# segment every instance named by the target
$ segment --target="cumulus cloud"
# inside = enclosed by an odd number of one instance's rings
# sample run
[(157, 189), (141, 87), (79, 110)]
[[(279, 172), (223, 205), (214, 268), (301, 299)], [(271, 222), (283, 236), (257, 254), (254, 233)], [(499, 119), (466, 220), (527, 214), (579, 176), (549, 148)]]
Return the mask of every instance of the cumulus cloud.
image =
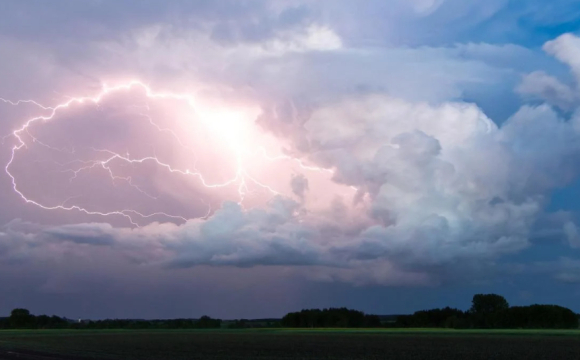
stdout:
[(580, 54), (580, 39), (571, 33), (567, 33), (560, 36), (553, 40), (546, 42), (543, 47), (544, 51), (568, 66), (574, 76), (574, 80), (567, 83), (562, 82), (561, 80), (542, 71), (535, 71), (525, 75), (516, 90), (525, 97), (532, 99), (540, 100), (557, 107), (565, 111), (571, 111), (577, 109), (578, 105), (578, 82), (580, 78), (580, 63), (577, 58)]
[(577, 80), (580, 78), (580, 38), (570, 33), (559, 36), (559, 37), (544, 44), (543, 49), (548, 53), (552, 55), (565, 64), (569, 65)]
[[(300, 204), (283, 196), (274, 197), (265, 208), (244, 209), (236, 202), (226, 202), (207, 219), (190, 220), (181, 225), (155, 223), (134, 229), (99, 224), (71, 225), (43, 229), (36, 235), (82, 245), (108, 245), (127, 252), (127, 256), (140, 262), (157, 264), (169, 268), (184, 268), (203, 265), (248, 267), (255, 266), (300, 266), (323, 267), (328, 270), (313, 272), (315, 278), (348, 280), (359, 283), (370, 282), (395, 284), (394, 278), (407, 279), (414, 283), (438, 282), (443, 274), (432, 269), (464, 261), (486, 261), (527, 248), (533, 224), (541, 213), (549, 191), (577, 177), (578, 135), (573, 122), (566, 122), (547, 106), (524, 107), (499, 128), (476, 105), (461, 103), (428, 104), (410, 102), (384, 95), (364, 95), (321, 107), (313, 111), (296, 137), (308, 144), (305, 150), (293, 149), (315, 165), (334, 170), (332, 181), (357, 190), (350, 194), (351, 204), (337, 198), (321, 207), (307, 197)], [(310, 185), (307, 176), (293, 175), (290, 185), (294, 194), (301, 198)], [(363, 215), (348, 220), (355, 212)]]

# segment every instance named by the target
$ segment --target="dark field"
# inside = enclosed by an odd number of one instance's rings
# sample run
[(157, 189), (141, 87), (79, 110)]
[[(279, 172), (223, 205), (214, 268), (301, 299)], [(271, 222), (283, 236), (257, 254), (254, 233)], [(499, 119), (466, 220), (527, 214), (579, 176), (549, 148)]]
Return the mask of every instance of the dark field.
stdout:
[(56, 331), (10, 331), (0, 332), (0, 359), (40, 360), (59, 359), (124, 359), (128, 360), (171, 359), (335, 359), (487, 359), (525, 360), (538, 359), (580, 359), (580, 335), (574, 332), (517, 332), (415, 331), (286, 331), (282, 330), (256, 331), (248, 330), (224, 331)]

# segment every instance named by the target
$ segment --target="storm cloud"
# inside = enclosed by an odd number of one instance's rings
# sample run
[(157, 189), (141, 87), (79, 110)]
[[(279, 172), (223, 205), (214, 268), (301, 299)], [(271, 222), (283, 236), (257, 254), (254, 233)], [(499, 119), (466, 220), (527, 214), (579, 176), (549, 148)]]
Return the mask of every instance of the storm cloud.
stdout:
[[(198, 274), (197, 284), (217, 282), (231, 272), (237, 272), (238, 286), (224, 280), (222, 291), (235, 291), (255, 277), (295, 284), (328, 283), (338, 287), (416, 287), (501, 282), (501, 276), (517, 278), (524, 268), (565, 284), (577, 284), (578, 209), (567, 202), (580, 176), (580, 103), (577, 96), (580, 71), (580, 38), (573, 33), (546, 34), (542, 27), (567, 19), (566, 12), (544, 11), (540, 1), (511, 7), (507, 1), (416, 1), (368, 2), (368, 7), (354, 8), (351, 2), (265, 1), (248, 2), (162, 1), (104, 3), (63, 1), (56, 7), (40, 1), (6, 4), (0, 22), (0, 110), (3, 139), (0, 160), (7, 166), (0, 180), (0, 220), (0, 268), (25, 270), (34, 280), (21, 290), (88, 293), (111, 282), (112, 293), (130, 283), (135, 294), (146, 291), (149, 278), (153, 288), (188, 283), (184, 273)], [(498, 33), (512, 20), (533, 14), (539, 30), (516, 28)], [(550, 259), (530, 259), (540, 246), (550, 246), (554, 253)], [(575, 3), (561, 1), (573, 14)]]

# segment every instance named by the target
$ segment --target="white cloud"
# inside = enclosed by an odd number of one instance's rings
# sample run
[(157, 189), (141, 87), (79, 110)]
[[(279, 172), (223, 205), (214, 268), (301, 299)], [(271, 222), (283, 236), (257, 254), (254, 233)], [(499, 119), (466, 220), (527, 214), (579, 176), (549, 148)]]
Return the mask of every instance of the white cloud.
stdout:
[(555, 39), (546, 43), (542, 48), (548, 53), (569, 66), (576, 77), (577, 81), (580, 79), (580, 38), (572, 34), (568, 33), (562, 35)]
[(326, 51), (337, 50), (342, 47), (342, 41), (338, 35), (329, 27), (317, 25), (312, 25), (305, 29), (295, 32), (284, 34), (280, 37), (266, 42), (258, 46), (267, 54), (280, 56), (295, 52), (320, 51)]
[(557, 78), (548, 75), (541, 71), (536, 71), (524, 76), (522, 82), (516, 89), (516, 91), (528, 98), (535, 99), (540, 99), (545, 101), (564, 110), (570, 110), (576, 107), (578, 100), (578, 95), (576, 90), (561, 82)]

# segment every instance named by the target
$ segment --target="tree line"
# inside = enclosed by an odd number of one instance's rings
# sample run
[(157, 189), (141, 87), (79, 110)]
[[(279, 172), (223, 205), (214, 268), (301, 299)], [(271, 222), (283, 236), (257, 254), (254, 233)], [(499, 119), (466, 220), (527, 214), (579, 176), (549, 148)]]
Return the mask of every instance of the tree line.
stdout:
[(330, 327), (343, 328), (380, 327), (382, 323), (378, 315), (367, 315), (363, 312), (344, 308), (335, 308), (303, 310), (299, 312), (289, 313), (282, 318), (281, 323), (282, 327), (301, 328), (317, 328)]
[(478, 294), (473, 297), (470, 309), (465, 311), (448, 307), (418, 311), (410, 315), (386, 316), (370, 315), (360, 311), (344, 308), (311, 309), (288, 313), (281, 319), (265, 319), (224, 321), (204, 316), (198, 319), (138, 320), (112, 319), (93, 321), (75, 321), (56, 316), (32, 315), (27, 309), (14, 309), (8, 318), (0, 318), (0, 329), (209, 329), (222, 327), (236, 329), (263, 327), (316, 328), (372, 328), (385, 327), (408, 328), (442, 328), (475, 329), (515, 328), (530, 329), (570, 329), (579, 327), (579, 316), (567, 308), (555, 305), (510, 306), (504, 297), (494, 294)]
[(15, 309), (11, 312), (10, 317), (0, 319), (0, 329), (203, 329), (220, 328), (222, 321), (219, 319), (213, 319), (207, 316), (203, 316), (198, 319), (180, 319), (158, 320), (142, 320), (112, 319), (93, 321), (76, 321), (56, 316), (49, 316), (43, 315), (37, 316), (33, 315), (26, 309)]
[(504, 297), (494, 294), (476, 294), (472, 300), (472, 306), (467, 312), (447, 307), (442, 309), (435, 309), (418, 311), (411, 315), (398, 316), (393, 326), (398, 327), (444, 328), (513, 329), (574, 329), (579, 327), (579, 317), (571, 309), (555, 305), (510, 306)]
[(418, 311), (410, 315), (397, 315), (395, 321), (381, 321), (381, 317), (374, 315), (367, 315), (362, 312), (345, 308), (313, 309), (290, 313), (283, 317), (281, 323), (283, 327), (308, 328), (340, 327), (349, 328), (372, 327), (419, 328), (496, 329), (494, 328), (529, 329), (570, 329), (579, 327), (579, 317), (572, 310), (556, 305), (544, 305), (516, 306), (511, 307), (505, 298), (496, 294), (477, 294), (473, 296), (471, 309), (464, 311), (448, 307)]

